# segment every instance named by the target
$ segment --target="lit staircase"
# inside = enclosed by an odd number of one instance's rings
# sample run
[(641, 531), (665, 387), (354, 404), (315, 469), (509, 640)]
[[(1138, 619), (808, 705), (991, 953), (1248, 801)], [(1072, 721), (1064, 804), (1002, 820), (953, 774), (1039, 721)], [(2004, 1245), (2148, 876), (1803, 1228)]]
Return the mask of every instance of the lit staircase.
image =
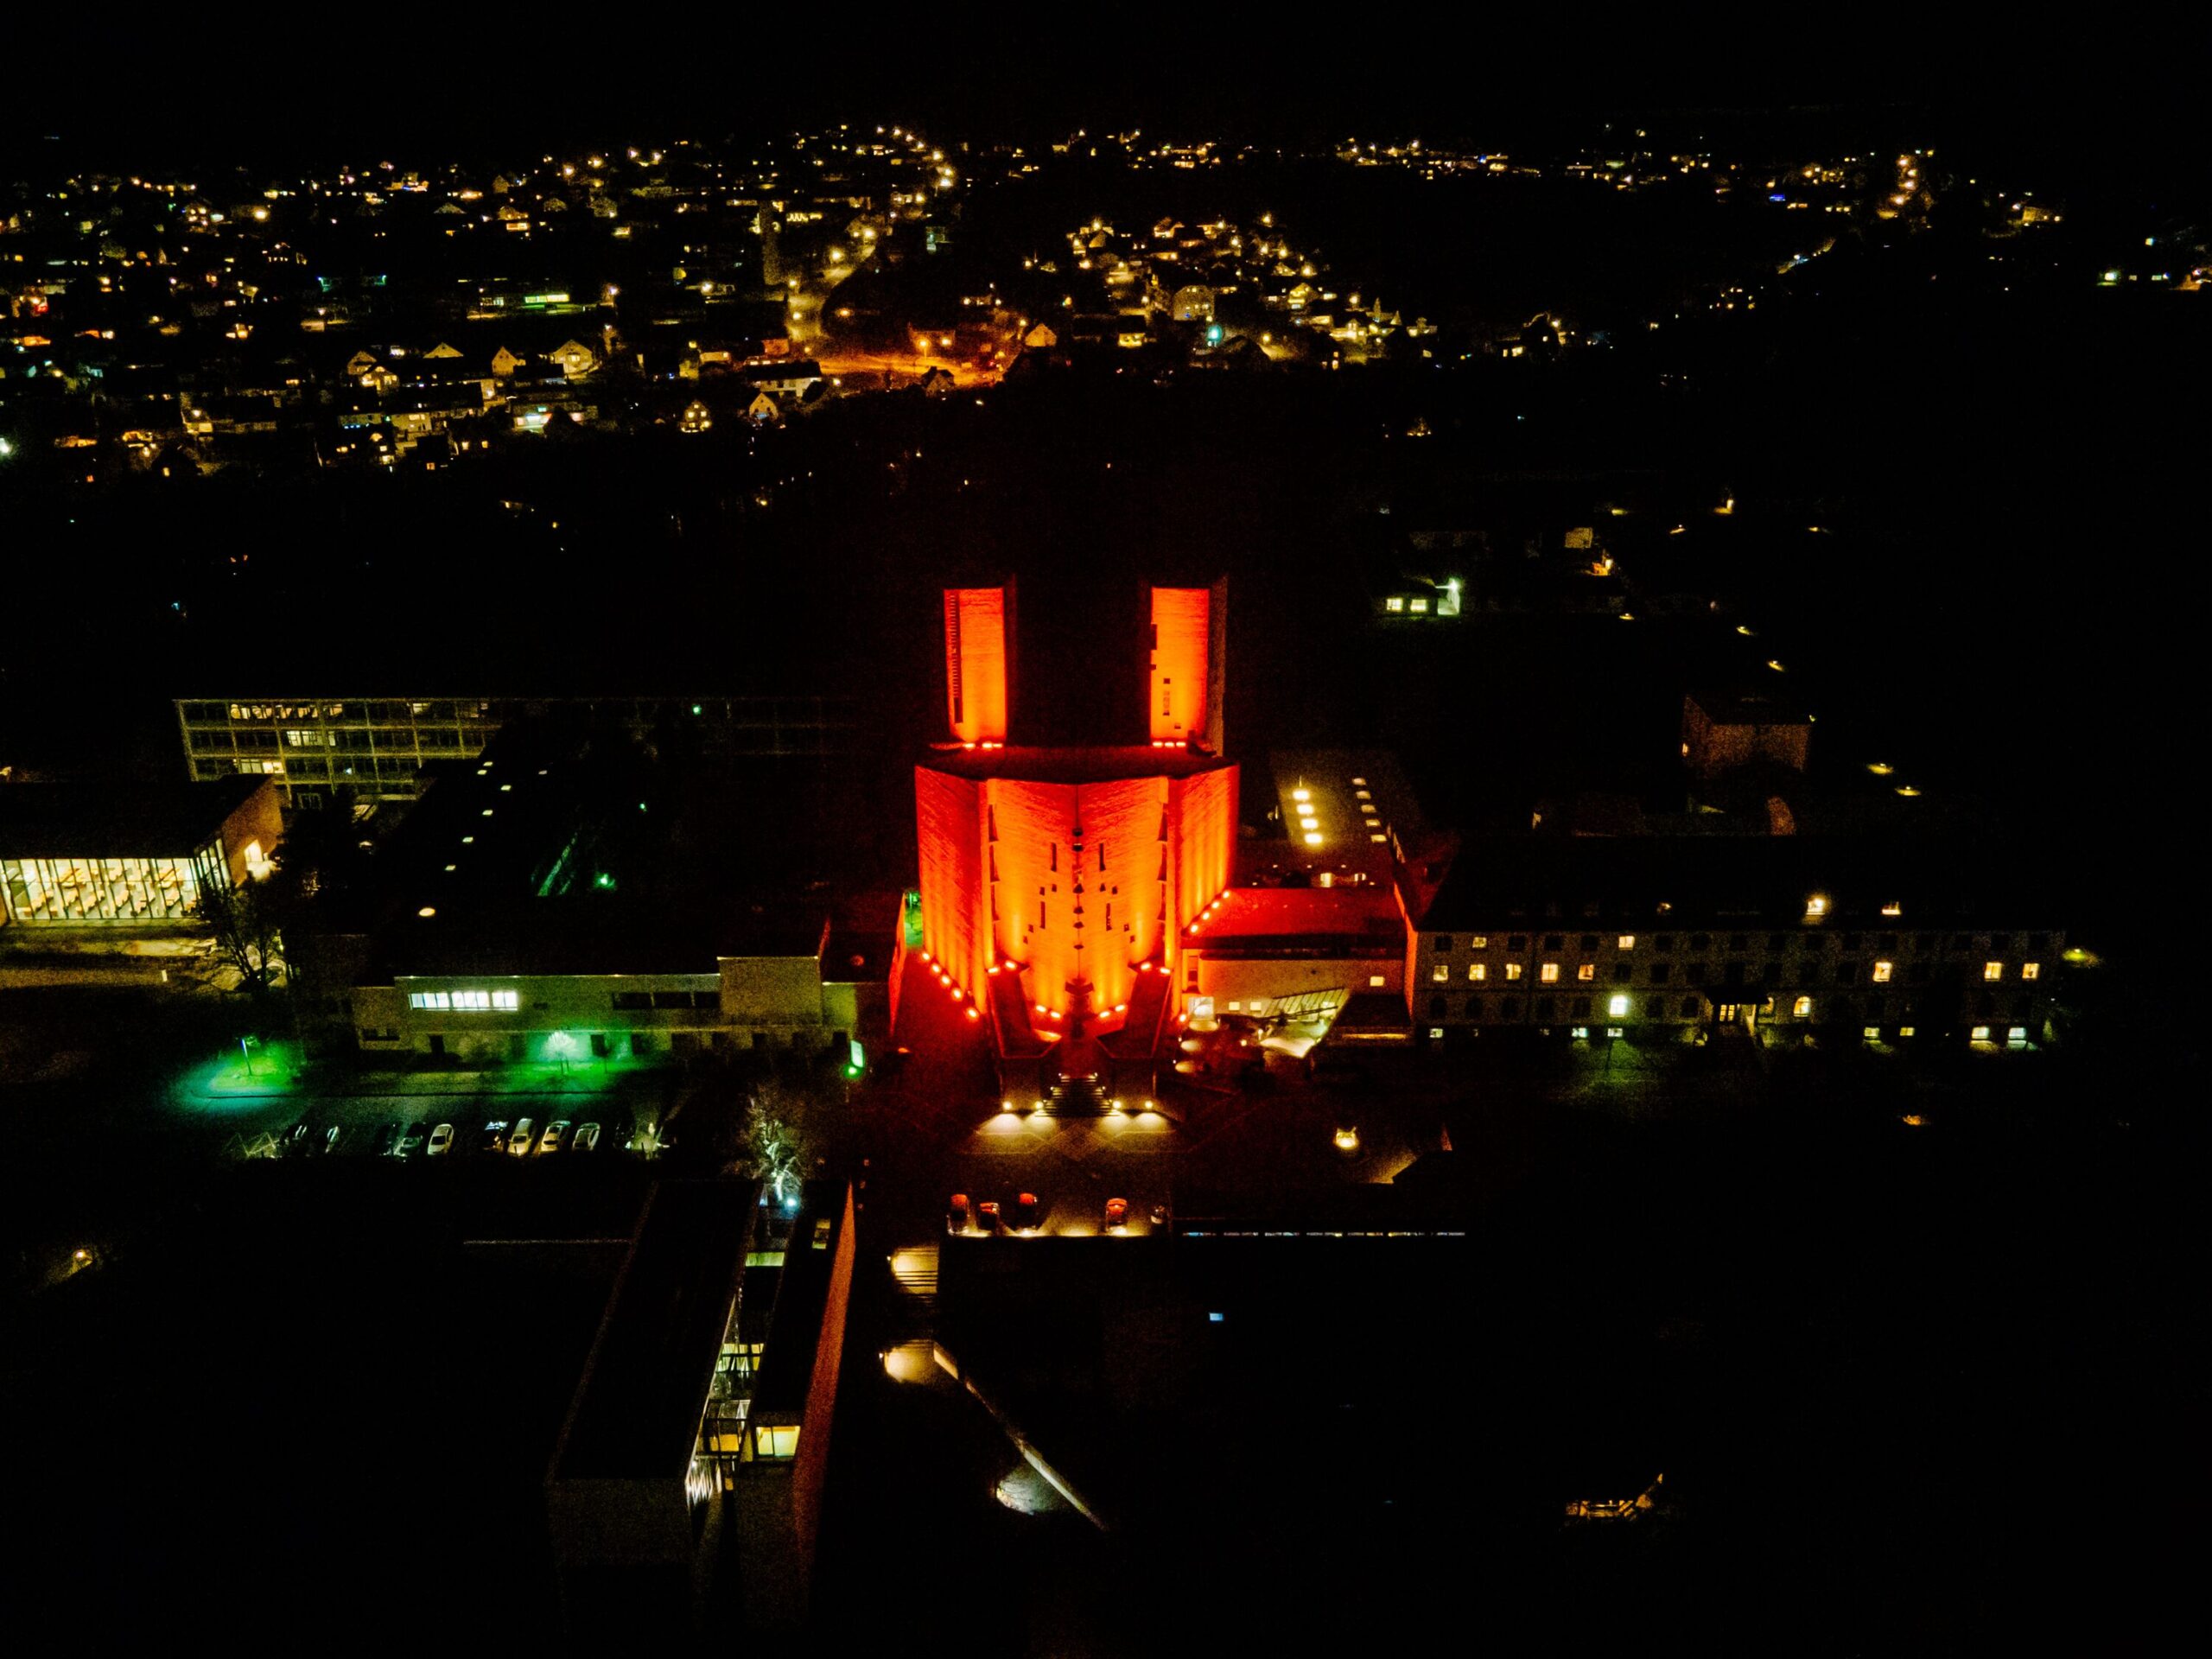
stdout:
[(889, 1262), (894, 1278), (933, 1328), (940, 1258), (940, 1245), (934, 1243), (906, 1246), (893, 1253)]

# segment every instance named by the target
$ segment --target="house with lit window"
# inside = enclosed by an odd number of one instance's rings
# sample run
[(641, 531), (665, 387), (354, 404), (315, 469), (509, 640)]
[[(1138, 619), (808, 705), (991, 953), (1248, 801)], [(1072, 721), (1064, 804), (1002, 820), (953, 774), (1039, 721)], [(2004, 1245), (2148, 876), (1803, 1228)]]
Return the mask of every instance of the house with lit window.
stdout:
[(265, 777), (236, 775), (206, 783), (105, 786), (68, 784), (0, 785), (0, 925), (29, 927), (86, 925), (122, 926), (188, 921), (195, 914), (203, 889), (235, 887), (269, 873), (283, 834), (277, 792)]

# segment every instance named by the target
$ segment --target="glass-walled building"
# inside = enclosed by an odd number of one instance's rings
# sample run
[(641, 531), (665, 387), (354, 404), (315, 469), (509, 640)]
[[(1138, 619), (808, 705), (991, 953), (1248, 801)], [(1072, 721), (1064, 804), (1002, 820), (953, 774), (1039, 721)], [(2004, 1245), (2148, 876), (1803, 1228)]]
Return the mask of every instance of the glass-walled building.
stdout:
[(414, 799), (421, 791), (421, 769), (429, 761), (475, 759), (493, 734), (512, 719), (558, 708), (582, 709), (594, 718), (614, 721), (643, 738), (672, 725), (696, 728), (702, 745), (715, 752), (747, 757), (840, 754), (852, 747), (853, 710), (845, 699), (804, 696), (682, 697), (177, 699), (176, 706), (190, 777), (201, 782), (238, 775), (267, 777), (289, 807), (316, 807), (340, 800), (364, 803)]
[(180, 922), (194, 916), (203, 887), (233, 886), (268, 871), (281, 835), (281, 817), (275, 790), (266, 779), (236, 777), (219, 782), (143, 789), (99, 789), (66, 785), (11, 785), (0, 788), (0, 886), (6, 924), (26, 925)]

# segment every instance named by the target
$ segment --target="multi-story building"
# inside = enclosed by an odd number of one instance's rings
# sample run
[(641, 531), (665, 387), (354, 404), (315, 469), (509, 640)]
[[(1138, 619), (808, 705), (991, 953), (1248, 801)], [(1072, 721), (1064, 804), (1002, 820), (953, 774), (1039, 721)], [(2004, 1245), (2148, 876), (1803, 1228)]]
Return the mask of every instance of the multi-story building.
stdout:
[(269, 778), (290, 807), (315, 807), (338, 800), (364, 803), (414, 800), (424, 788), (423, 767), (433, 761), (474, 760), (503, 725), (530, 715), (566, 709), (615, 724), (641, 739), (672, 723), (696, 729), (706, 748), (743, 756), (804, 756), (842, 753), (852, 745), (855, 716), (851, 702), (839, 697), (791, 696), (501, 697), (296, 697), (175, 700), (189, 775), (201, 781), (242, 774)]
[(947, 590), (944, 605), (948, 741), (925, 753), (915, 772), (925, 955), (950, 994), (987, 1026), (1004, 1067), (1036, 1070), (1046, 1088), (1085, 1087), (1122, 1065), (1149, 1066), (1169, 1014), (1176, 967), (1187, 931), (1229, 884), (1236, 843), (1238, 769), (1221, 754), (1226, 583), (1149, 589), (1143, 702), (1107, 728), (1119, 741), (1077, 744), (1008, 742), (1010, 724), (1044, 735), (1053, 711), (1014, 710), (1015, 639), (1011, 586)]
[(1432, 1039), (1508, 1027), (1581, 1035), (1634, 1031), (1822, 1033), (1868, 1040), (2032, 1042), (2044, 1036), (2066, 935), (2040, 880), (1980, 844), (1779, 836), (1532, 836), (1469, 847), (1419, 918), (1409, 962), (1408, 1011)]

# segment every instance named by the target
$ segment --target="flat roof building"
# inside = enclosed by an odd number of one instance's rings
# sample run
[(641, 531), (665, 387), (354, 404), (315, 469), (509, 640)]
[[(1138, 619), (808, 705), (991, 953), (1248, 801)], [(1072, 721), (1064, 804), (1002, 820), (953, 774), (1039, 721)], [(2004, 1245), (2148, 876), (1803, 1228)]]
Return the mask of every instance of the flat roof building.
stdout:
[(747, 1183), (674, 1180), (655, 1187), (603, 1316), (545, 1479), (547, 1515), (567, 1625), (578, 1637), (669, 1638), (701, 1626), (709, 1603), (738, 1608), (750, 1629), (790, 1628), (804, 1618), (819, 1518), (855, 1250), (851, 1190), (841, 1183), (810, 1183), (780, 1207)]
[(204, 886), (235, 887), (269, 870), (283, 833), (276, 792), (265, 779), (233, 775), (218, 782), (160, 785), (10, 784), (0, 787), (0, 923), (29, 926), (83, 924), (120, 925), (183, 921), (193, 917)]
[(742, 807), (747, 781), (720, 766), (647, 752), (624, 731), (569, 710), (505, 730), (474, 764), (439, 762), (435, 785), (376, 851), (365, 875), (350, 890), (328, 894), (294, 944), (304, 1016), (325, 1041), (365, 1053), (561, 1065), (748, 1047), (836, 1052), (885, 1021), (897, 894), (815, 895), (802, 876), (777, 880), (786, 825)]

